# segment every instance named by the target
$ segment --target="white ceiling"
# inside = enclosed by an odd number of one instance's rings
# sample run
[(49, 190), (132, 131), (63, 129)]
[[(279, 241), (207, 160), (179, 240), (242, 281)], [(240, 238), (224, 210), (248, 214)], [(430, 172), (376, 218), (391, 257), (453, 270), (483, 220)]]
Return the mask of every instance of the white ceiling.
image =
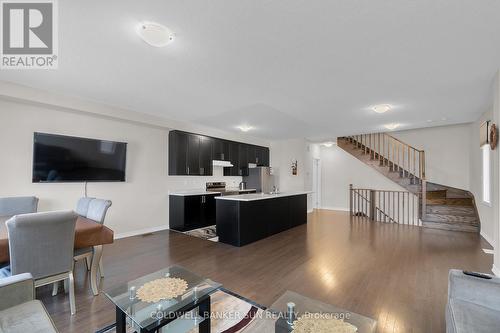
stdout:
[[(0, 79), (60, 93), (73, 95), (131, 110), (199, 123), (226, 130), (238, 131), (235, 126), (248, 123), (256, 128), (250, 135), (271, 139), (302, 137), (325, 139), (340, 135), (381, 130), (384, 123), (399, 122), (403, 129), (473, 121), (491, 104), (490, 88), (494, 74), (500, 66), (500, 1), (494, 0), (323, 0), (256, 0), (250, 1), (216, 0), (134, 1), (130, 0), (82, 1), (59, 1), (60, 39), (59, 69), (52, 71), (1, 71)], [(156, 21), (176, 31), (176, 41), (164, 48), (153, 48), (139, 39), (134, 30), (140, 21)], [(370, 111), (370, 105), (388, 103), (395, 105), (392, 112), (382, 115)]]

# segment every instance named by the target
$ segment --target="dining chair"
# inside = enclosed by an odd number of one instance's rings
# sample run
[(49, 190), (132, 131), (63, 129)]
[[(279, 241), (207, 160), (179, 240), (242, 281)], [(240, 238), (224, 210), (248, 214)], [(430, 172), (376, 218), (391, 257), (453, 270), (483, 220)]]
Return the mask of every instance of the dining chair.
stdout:
[(31, 273), (35, 281), (35, 288), (63, 281), (68, 284), (71, 315), (76, 313), (74, 289), (73, 263), (73, 254), (75, 231), (75, 227), (77, 216), (73, 211), (56, 211), (48, 212), (16, 215), (6, 222), (9, 238), (10, 264), (11, 274)]
[(0, 216), (11, 216), (20, 214), (35, 213), (37, 212), (38, 203), (39, 199), (33, 196), (24, 196), (22, 197), (4, 197), (0, 198)]
[[(112, 201), (103, 199), (83, 197), (85, 198), (80, 198), (77, 204), (77, 213), (81, 216), (94, 221), (100, 224), (104, 224), (105, 219), (108, 209), (112, 206)], [(94, 251), (102, 251), (102, 246), (98, 246), (96, 247), (91, 247), (75, 250), (74, 255), (74, 260), (77, 261), (85, 259), (87, 270), (90, 271), (92, 263), (91, 260), (94, 255)], [(100, 277), (104, 277), (104, 273), (102, 261), (102, 255), (99, 264), (99, 271)], [(91, 279), (96, 279), (97, 277), (95, 274), (91, 274)], [(94, 295), (97, 295), (98, 291), (97, 290), (93, 290)], [(92, 283), (93, 285), (97, 285), (96, 283)]]

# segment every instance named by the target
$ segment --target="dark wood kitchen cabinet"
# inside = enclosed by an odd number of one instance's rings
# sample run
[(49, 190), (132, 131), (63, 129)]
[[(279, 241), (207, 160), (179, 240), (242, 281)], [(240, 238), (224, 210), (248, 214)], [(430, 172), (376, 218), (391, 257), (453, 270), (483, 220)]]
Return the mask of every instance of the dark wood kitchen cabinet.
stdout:
[(248, 163), (257, 164), (257, 152), (256, 148), (258, 147), (252, 145), (248, 145), (247, 148), (247, 161)]
[(224, 198), (216, 199), (216, 218), (217, 234), (219, 238), (219, 242), (229, 244), (235, 246), (242, 246), (276, 234), (300, 225), (307, 223), (307, 193), (280, 197), (280, 196), (263, 199), (246, 201), (240, 200), (225, 200)]
[(263, 166), (267, 167), (270, 166), (269, 157), (269, 149), (270, 148), (257, 146), (256, 149), (256, 164), (259, 166)]
[(230, 161), (230, 142), (226, 140), (220, 139), (213, 139), (213, 151), (212, 155), (214, 160), (229, 161)]
[(238, 176), (247, 176), (248, 174), (248, 151), (249, 145), (245, 144), (239, 144), (239, 161)]
[(221, 194), (208, 194), (204, 195), (188, 195), (184, 196), (178, 195), (169, 195), (169, 228), (174, 230), (183, 231), (191, 230), (217, 224), (216, 223), (216, 204), (215, 197)]
[(251, 163), (261, 166), (269, 166), (269, 148), (215, 138), (181, 131), (174, 130), (169, 132), (168, 174), (172, 176), (176, 175), (181, 176), (205, 176), (213, 174), (213, 160), (217, 160), (230, 161), (234, 167), (224, 167), (224, 176), (244, 176), (248, 175), (248, 164)]
[(212, 145), (212, 138), (207, 137), (203, 136), (200, 136), (200, 146), (199, 159), (200, 171), (200, 175), (213, 175), (213, 168)]
[(169, 175), (188, 175), (188, 163), (187, 159), (188, 155), (188, 135), (185, 133), (175, 131), (171, 131), (169, 134), (169, 155), (168, 153), (169, 159), (168, 163), (169, 167)]
[(229, 160), (233, 166), (234, 167), (225, 167), (223, 171), (224, 176), (239, 176), (239, 144), (235, 142), (230, 142), (229, 145)]
[(213, 171), (212, 162), (212, 138), (204, 136), (178, 131), (171, 131), (169, 134), (169, 175), (186, 175), (197, 176), (212, 175)]

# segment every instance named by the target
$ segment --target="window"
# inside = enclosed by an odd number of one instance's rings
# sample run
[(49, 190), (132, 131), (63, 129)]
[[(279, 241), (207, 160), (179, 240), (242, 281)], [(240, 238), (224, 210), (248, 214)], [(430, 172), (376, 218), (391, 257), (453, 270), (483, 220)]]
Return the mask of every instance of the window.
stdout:
[(490, 147), (487, 143), (481, 147), (482, 151), (482, 164), (483, 196), (483, 202), (488, 203), (486, 204), (491, 204), (491, 174)]

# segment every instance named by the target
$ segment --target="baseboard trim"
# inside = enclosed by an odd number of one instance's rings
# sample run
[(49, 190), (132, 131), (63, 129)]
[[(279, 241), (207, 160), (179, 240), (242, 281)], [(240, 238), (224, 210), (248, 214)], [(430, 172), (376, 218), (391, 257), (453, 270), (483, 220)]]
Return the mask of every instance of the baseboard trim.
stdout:
[(324, 206), (318, 209), (328, 210), (341, 211), (343, 211), (348, 212), (349, 210), (348, 208), (340, 207), (332, 207)]
[(495, 248), (493, 240), (481, 230), (480, 232), (480, 236), (481, 236), (491, 245), (493, 249)]
[(310, 209), (306, 211), (308, 212), (306, 213), (313, 213), (314, 209)]
[(142, 235), (159, 231), (168, 230), (170, 226), (166, 225), (165, 225), (154, 227), (142, 229), (116, 234), (114, 237), (115, 240), (120, 239), (136, 236)]
[(500, 269), (494, 265), (492, 267), (492, 271), (496, 276), (500, 277)]

